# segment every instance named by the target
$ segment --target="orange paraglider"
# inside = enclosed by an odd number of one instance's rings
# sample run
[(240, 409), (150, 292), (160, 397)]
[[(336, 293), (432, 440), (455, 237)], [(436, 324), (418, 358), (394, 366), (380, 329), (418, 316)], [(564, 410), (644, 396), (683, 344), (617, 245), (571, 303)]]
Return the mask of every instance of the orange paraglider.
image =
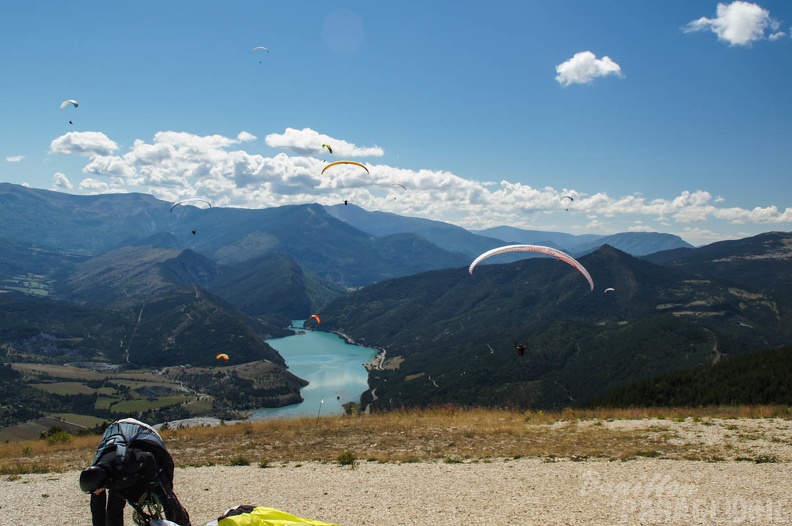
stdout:
[(310, 316), (312, 317), (311, 318), (315, 319), (320, 325), (321, 321), (321, 320), (319, 316), (315, 314), (314, 314)]
[(219, 360), (221, 359), (227, 362), (229, 361), (229, 357), (227, 354), (221, 353), (216, 356), (216, 359)]

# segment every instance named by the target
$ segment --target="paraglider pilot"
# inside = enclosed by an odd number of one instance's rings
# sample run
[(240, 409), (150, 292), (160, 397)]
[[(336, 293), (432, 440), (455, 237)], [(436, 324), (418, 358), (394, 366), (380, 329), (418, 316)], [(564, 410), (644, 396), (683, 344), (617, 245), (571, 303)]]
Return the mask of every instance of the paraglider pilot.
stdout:
[[(80, 487), (83, 492), (90, 493), (90, 505), (93, 526), (124, 526), (124, 508), (127, 501), (134, 507), (146, 493), (154, 493), (161, 501), (166, 518), (182, 526), (191, 526), (189, 515), (177, 498), (173, 491), (174, 462), (158, 433), (148, 425), (131, 418), (127, 418), (113, 423), (105, 431), (92, 464), (80, 473)], [(128, 444), (121, 440), (120, 429), (125, 437), (145, 436), (145, 438), (131, 439)]]
[(514, 346), (517, 352), (518, 356), (523, 356), (527, 347), (527, 344), (518, 344), (515, 340), (514, 345)]

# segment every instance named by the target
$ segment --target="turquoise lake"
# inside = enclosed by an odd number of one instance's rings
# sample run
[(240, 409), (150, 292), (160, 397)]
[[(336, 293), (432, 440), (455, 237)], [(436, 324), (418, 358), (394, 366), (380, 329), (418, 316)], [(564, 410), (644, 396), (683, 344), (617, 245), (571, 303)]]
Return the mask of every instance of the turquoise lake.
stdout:
[(292, 327), (305, 332), (296, 335), (267, 340), (267, 343), (275, 349), (283, 356), (290, 371), (297, 376), (311, 383), (300, 391), (304, 399), (302, 403), (279, 408), (269, 408), (256, 410), (251, 413), (250, 420), (256, 420), (279, 417), (344, 415), (343, 403), (360, 401), (360, 396), (368, 387), (367, 380), (368, 376), (364, 364), (369, 362), (377, 353), (376, 349), (348, 344), (336, 334), (319, 331), (307, 330), (303, 328), (303, 320), (293, 320)]

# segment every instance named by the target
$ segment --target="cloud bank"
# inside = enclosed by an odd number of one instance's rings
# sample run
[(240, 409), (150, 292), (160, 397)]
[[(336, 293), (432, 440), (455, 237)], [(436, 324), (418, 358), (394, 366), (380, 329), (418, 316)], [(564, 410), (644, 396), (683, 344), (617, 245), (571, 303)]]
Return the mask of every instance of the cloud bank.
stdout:
[[(166, 131), (156, 133), (151, 142), (136, 139), (126, 152), (118, 154), (118, 145), (103, 134), (71, 132), (52, 141), (53, 153), (88, 155), (89, 159), (82, 170), (85, 176), (78, 184), (79, 191), (86, 193), (104, 193), (143, 191), (170, 202), (189, 196), (204, 196), (216, 206), (255, 208), (317, 202), (326, 205), (340, 204), (345, 200), (369, 210), (381, 210), (403, 215), (446, 221), (470, 229), (481, 229), (508, 224), (520, 228), (535, 229), (538, 221), (545, 230), (549, 224), (569, 231), (570, 219), (585, 217), (588, 230), (575, 233), (607, 233), (661, 230), (685, 236), (690, 242), (699, 244), (725, 238), (707, 227), (717, 221), (740, 225), (792, 225), (792, 210), (769, 206), (750, 210), (724, 206), (723, 200), (704, 190), (684, 191), (674, 197), (649, 199), (642, 196), (611, 196), (606, 193), (587, 194), (571, 188), (537, 187), (504, 180), (496, 184), (465, 179), (447, 171), (406, 169), (382, 164), (364, 163), (369, 172), (353, 165), (336, 166), (322, 174), (326, 161), (317, 157), (279, 153), (271, 157), (249, 153), (239, 146), (256, 139), (250, 133), (242, 132), (233, 138), (218, 135), (202, 136), (182, 132)], [(53, 179), (53, 189), (70, 190), (74, 186), (64, 174), (56, 173)], [(295, 135), (287, 129), (284, 134), (270, 134), (279, 137), (327, 137), (304, 129)]]

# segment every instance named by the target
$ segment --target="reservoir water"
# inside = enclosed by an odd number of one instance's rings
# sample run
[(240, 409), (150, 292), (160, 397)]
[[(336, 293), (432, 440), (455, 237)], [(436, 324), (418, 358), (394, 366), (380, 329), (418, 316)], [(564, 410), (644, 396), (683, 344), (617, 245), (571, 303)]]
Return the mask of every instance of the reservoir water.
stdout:
[(371, 360), (377, 353), (377, 349), (347, 344), (344, 339), (332, 333), (304, 329), (303, 320), (292, 320), (292, 327), (299, 331), (305, 331), (291, 336), (267, 340), (268, 344), (279, 352), (285, 360), (290, 372), (309, 382), (300, 392), (305, 401), (285, 407), (260, 409), (252, 412), (249, 419), (256, 420), (279, 417), (344, 415), (343, 403), (360, 401), (360, 396), (368, 387), (367, 381), (368, 375), (363, 365)]

